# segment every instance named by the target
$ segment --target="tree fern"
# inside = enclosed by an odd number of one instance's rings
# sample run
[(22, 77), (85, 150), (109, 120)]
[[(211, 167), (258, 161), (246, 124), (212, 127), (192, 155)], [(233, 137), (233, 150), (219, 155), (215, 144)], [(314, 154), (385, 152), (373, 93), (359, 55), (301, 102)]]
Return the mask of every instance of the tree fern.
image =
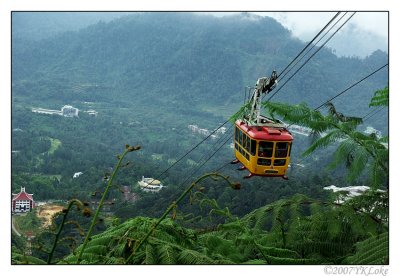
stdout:
[(156, 248), (152, 245), (151, 244), (147, 244), (144, 250), (145, 255), (144, 260), (142, 264), (157, 264), (158, 262), (157, 252)]
[(363, 241), (356, 244), (356, 250), (354, 255), (347, 257), (344, 261), (345, 264), (358, 264), (367, 265), (367, 264), (371, 265), (388, 264), (389, 248), (389, 238), (388, 231), (379, 235), (371, 237)]
[(253, 259), (242, 263), (240, 264), (247, 265), (263, 265), (268, 264), (266, 260), (257, 259)]
[(267, 102), (262, 104), (273, 114), (281, 115), (285, 121), (311, 128), (314, 134), (322, 135), (311, 144), (311, 146), (302, 154), (305, 156), (309, 155), (318, 149), (323, 149), (337, 142), (340, 143), (338, 148), (335, 153), (334, 160), (330, 165), (331, 169), (341, 163), (346, 164), (349, 171), (348, 177), (351, 182), (359, 177), (366, 167), (365, 164), (372, 163), (373, 173), (371, 175), (373, 182), (373, 188), (379, 185), (386, 184), (384, 180), (379, 183), (377, 182), (384, 177), (388, 178), (388, 150), (376, 136), (372, 135), (368, 136), (361, 133), (356, 130), (358, 125), (362, 124), (362, 119), (354, 117), (348, 117), (337, 111), (331, 102), (327, 104), (328, 111), (328, 115), (322, 115), (319, 111), (310, 109), (305, 104), (291, 105), (280, 103)]
[(176, 252), (175, 252), (173, 247), (169, 245), (162, 245), (164, 246), (159, 246), (159, 248), (158, 248), (160, 264), (175, 264), (177, 263), (176, 256), (177, 258)]
[(217, 264), (214, 260), (203, 254), (194, 250), (187, 249), (183, 251), (178, 255), (178, 259), (179, 263), (184, 264), (190, 265), (207, 264)]
[(373, 97), (370, 102), (369, 106), (388, 106), (389, 104), (389, 92), (388, 87), (383, 88), (385, 89), (378, 90), (375, 92)]
[(12, 264), (23, 264), (38, 265), (42, 265), (47, 264), (45, 261), (40, 259), (33, 256), (30, 256), (18, 253), (13, 253), (11, 257), (11, 260)]

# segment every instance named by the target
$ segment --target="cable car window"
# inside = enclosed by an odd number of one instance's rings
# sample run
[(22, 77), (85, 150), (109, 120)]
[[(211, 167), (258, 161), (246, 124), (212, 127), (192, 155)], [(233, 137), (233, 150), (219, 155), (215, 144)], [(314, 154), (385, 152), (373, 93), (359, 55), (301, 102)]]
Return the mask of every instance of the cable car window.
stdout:
[(250, 154), (254, 156), (256, 152), (256, 140), (250, 139), (251, 143), (250, 150)]
[(245, 139), (245, 148), (247, 152), (250, 152), (250, 139), (246, 134)]
[(239, 139), (239, 131), (240, 131), (237, 127), (235, 130), (235, 140), (238, 141)]
[(259, 144), (259, 146), (258, 155), (262, 157), (272, 157), (273, 149), (273, 142), (260, 141)]
[(239, 129), (239, 140), (238, 140), (240, 145), (243, 145), (242, 135), (243, 136), (242, 130), (241, 132)]
[(284, 166), (286, 162), (286, 159), (275, 159), (274, 162), (274, 166)]
[(257, 160), (257, 164), (260, 165), (267, 166), (271, 165), (271, 159), (259, 158)]
[(288, 142), (277, 142), (276, 144), (275, 157), (280, 158), (282, 158), (287, 156), (288, 148)]
[(290, 148), (289, 146), (288, 158), (289, 156), (290, 158), (292, 146), (291, 145), (293, 144), (289, 143)]

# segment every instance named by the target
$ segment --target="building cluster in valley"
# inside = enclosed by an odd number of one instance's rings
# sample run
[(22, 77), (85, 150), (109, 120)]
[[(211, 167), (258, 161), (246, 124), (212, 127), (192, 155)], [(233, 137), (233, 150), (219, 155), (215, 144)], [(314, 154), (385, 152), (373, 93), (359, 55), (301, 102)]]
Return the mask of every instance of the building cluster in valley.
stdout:
[[(67, 117), (79, 117), (79, 109), (74, 107), (70, 105), (65, 105), (60, 109), (62, 110), (55, 110), (40, 108), (32, 108), (32, 112), (41, 114), (56, 115)], [(92, 116), (96, 117), (99, 113), (95, 110), (91, 109), (90, 110), (82, 111), (82, 112), (86, 113), (90, 116)]]
[(212, 133), (214, 133), (210, 136), (212, 140), (213, 139), (217, 139), (218, 138), (218, 134), (223, 134), (227, 131), (226, 127), (222, 127), (218, 129), (214, 132), (207, 129), (200, 128), (199, 126), (195, 125), (188, 125), (188, 127), (191, 131), (193, 133), (198, 134), (204, 136), (208, 136)]

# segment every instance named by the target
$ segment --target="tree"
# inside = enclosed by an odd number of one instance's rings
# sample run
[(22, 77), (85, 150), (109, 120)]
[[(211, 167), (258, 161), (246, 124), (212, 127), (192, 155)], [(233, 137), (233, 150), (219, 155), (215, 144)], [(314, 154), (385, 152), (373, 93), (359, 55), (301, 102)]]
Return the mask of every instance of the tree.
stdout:
[[(370, 171), (370, 178), (372, 181), (372, 187), (377, 188), (385, 185), (388, 189), (388, 176), (389, 172), (388, 155), (389, 153), (385, 143), (388, 141), (388, 137), (379, 138), (376, 134), (366, 135), (357, 131), (357, 127), (363, 122), (361, 118), (353, 117), (348, 117), (337, 111), (335, 107), (332, 103), (328, 102), (325, 106), (328, 110), (328, 114), (324, 116), (321, 112), (309, 108), (306, 104), (290, 105), (280, 103), (264, 102), (264, 107), (268, 109), (272, 116), (278, 115), (282, 116), (285, 121), (307, 127), (311, 128), (316, 138), (309, 148), (302, 154), (306, 157), (318, 149), (324, 148), (337, 143), (337, 148), (334, 154), (334, 158), (329, 167), (334, 168), (341, 164), (345, 164), (348, 169), (348, 179), (352, 181), (358, 178), (367, 167)], [(378, 92), (371, 102), (378, 104), (378, 97), (380, 105), (387, 102), (381, 98), (386, 94)], [(367, 164), (370, 164), (369, 168)]]

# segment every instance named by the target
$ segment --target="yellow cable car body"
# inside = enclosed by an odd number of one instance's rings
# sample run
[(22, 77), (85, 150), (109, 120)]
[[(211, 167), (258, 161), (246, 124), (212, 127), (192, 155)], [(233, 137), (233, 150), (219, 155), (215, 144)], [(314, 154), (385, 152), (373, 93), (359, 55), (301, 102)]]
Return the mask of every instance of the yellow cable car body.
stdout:
[(249, 126), (241, 120), (237, 120), (235, 124), (234, 144), (235, 158), (243, 165), (242, 169), (246, 168), (250, 173), (249, 177), (254, 175), (272, 177), (282, 177), (286, 178), (286, 174), (290, 160), (290, 155), (293, 138), (289, 131), (284, 128), (277, 128), (265, 126)]

